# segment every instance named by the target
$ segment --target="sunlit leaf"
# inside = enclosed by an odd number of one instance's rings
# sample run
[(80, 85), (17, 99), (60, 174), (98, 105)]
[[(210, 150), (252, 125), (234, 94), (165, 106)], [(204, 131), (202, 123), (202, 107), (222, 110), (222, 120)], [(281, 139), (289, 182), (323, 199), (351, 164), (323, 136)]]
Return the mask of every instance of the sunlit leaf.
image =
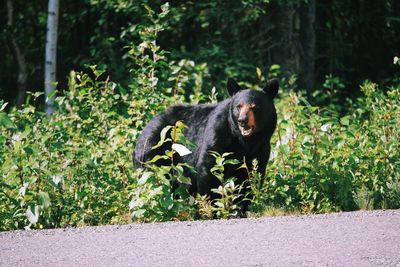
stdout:
[(49, 194), (46, 192), (41, 191), (38, 193), (38, 197), (40, 202), (43, 207), (44, 208), (48, 208), (51, 204), (51, 202)]
[(8, 113), (3, 112), (0, 112), (0, 125), (4, 127), (12, 129), (16, 128), (15, 124), (10, 120), (7, 114)]
[(30, 207), (29, 205), (25, 213), (26, 217), (30, 223), (31, 224), (36, 224), (38, 222), (39, 218), (39, 206)]
[(235, 165), (240, 163), (240, 161), (236, 159), (228, 159), (227, 161), (226, 159), (224, 163), (226, 164), (230, 164)]
[(141, 177), (138, 181), (138, 184), (141, 185), (145, 184), (147, 182), (148, 178), (150, 178), (152, 174), (152, 172), (144, 172)]
[(348, 126), (349, 124), (349, 116), (345, 116), (341, 118), (340, 119), (340, 123), (343, 125)]
[(187, 177), (181, 175), (177, 177), (177, 179), (180, 183), (184, 184), (191, 185), (191, 179)]
[(183, 145), (174, 143), (172, 146), (172, 149), (177, 152), (180, 156), (185, 156), (191, 154), (192, 152), (187, 148)]
[(168, 156), (164, 155), (158, 155), (154, 156), (150, 161), (147, 162), (149, 163), (153, 163), (161, 159), (165, 159), (167, 160), (169, 159)]
[(0, 112), (3, 111), (8, 104), (7, 102), (3, 104), (0, 108)]
[(167, 138), (166, 139), (166, 135), (168, 132), (168, 131), (173, 127), (169, 125), (169, 126), (164, 127), (161, 131), (160, 136), (160, 140), (156, 145), (151, 148), (154, 149), (155, 149), (161, 146), (167, 141), (171, 141), (171, 139)]

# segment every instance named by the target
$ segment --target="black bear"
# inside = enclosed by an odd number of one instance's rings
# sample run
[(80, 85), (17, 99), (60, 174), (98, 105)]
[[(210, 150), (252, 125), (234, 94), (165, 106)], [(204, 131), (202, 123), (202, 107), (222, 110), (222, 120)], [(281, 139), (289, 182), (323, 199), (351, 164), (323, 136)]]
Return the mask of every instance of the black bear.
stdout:
[[(232, 156), (240, 160), (245, 159), (248, 167), (252, 166), (252, 160), (257, 158), (259, 167), (258, 171), (264, 174), (270, 153), (270, 140), (277, 123), (277, 115), (273, 101), (278, 91), (279, 85), (277, 80), (270, 80), (262, 91), (251, 89), (244, 89), (232, 79), (228, 79), (227, 89), (231, 97), (216, 104), (182, 105), (175, 105), (153, 118), (144, 129), (137, 141), (134, 154), (135, 167), (139, 167), (145, 162), (150, 160), (156, 155), (163, 155), (166, 149), (171, 150), (171, 143), (152, 149), (159, 141), (161, 130), (168, 125), (173, 125), (180, 120), (188, 126), (184, 133), (186, 138), (197, 145), (193, 152), (176, 160), (187, 163), (195, 168), (196, 172), (187, 172), (192, 181), (191, 192), (197, 192), (202, 195), (206, 194), (214, 200), (215, 196), (210, 189), (219, 187), (220, 183), (210, 170), (215, 164), (215, 159), (209, 151), (215, 151), (221, 154), (225, 152), (233, 152)], [(245, 169), (227, 165), (224, 171), (224, 177), (235, 177), (237, 182), (242, 183), (247, 180), (248, 174)], [(164, 164), (158, 161), (154, 164)]]

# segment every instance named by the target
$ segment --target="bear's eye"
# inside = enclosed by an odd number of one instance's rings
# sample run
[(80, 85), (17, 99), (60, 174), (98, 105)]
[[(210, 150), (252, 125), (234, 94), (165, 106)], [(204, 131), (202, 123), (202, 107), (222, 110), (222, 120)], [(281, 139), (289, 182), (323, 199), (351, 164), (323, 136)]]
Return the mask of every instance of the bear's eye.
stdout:
[(238, 104), (236, 107), (237, 110), (240, 110), (242, 108), (242, 104)]

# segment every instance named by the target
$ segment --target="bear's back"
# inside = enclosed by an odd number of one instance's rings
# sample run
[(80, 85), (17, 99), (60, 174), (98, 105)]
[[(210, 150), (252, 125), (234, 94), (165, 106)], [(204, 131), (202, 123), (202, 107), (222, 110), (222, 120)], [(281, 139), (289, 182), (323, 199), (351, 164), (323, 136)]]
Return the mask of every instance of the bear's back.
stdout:
[[(159, 142), (162, 129), (169, 125), (174, 125), (178, 121), (182, 121), (187, 127), (184, 132), (185, 137), (197, 146), (202, 141), (201, 139), (204, 135), (204, 131), (210, 118), (218, 105), (221, 105), (222, 102), (217, 104), (178, 105), (171, 106), (168, 109), (154, 117), (146, 126), (143, 130), (137, 141), (135, 148), (134, 159), (136, 166), (141, 166), (142, 163), (152, 159), (156, 155), (163, 155), (165, 151), (172, 144), (167, 144), (157, 149), (152, 150), (152, 147), (156, 145)], [(188, 159), (192, 158), (195, 155), (190, 155)]]

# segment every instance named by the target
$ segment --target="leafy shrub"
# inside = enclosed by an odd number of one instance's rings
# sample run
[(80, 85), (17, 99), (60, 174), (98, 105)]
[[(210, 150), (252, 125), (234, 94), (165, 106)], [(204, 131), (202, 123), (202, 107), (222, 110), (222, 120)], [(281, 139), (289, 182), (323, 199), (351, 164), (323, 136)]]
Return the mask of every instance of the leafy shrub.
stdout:
[(1, 175), (4, 186), (2, 192), (4, 200), (2, 207), (3, 228), (20, 228), (28, 224), (34, 224), (38, 227), (59, 227), (71, 225), (97, 224), (126, 221), (123, 217), (128, 214), (127, 203), (127, 189), (132, 182), (132, 165), (128, 156), (133, 146), (133, 139), (137, 134), (129, 117), (121, 115), (119, 111), (128, 108), (124, 102), (126, 96), (119, 94), (115, 89), (115, 83), (94, 81), (88, 75), (72, 73), (69, 92), (64, 96), (57, 99), (58, 110), (50, 120), (46, 118), (44, 113), (36, 111), (32, 105), (26, 105), (24, 109), (11, 111), (9, 116), (15, 127), (1, 130), (1, 134), (6, 141), (2, 153), (4, 157), (1, 162)]
[[(159, 167), (149, 166), (148, 170), (134, 170), (131, 157), (136, 140), (142, 128), (155, 114), (177, 101), (216, 101), (218, 90), (212, 89), (210, 97), (203, 91), (203, 81), (208, 74), (207, 66), (183, 59), (178, 62), (169, 62), (168, 54), (156, 44), (157, 35), (165, 26), (161, 17), (168, 15), (168, 6), (164, 5), (160, 16), (149, 11), (152, 23), (149, 27), (140, 29), (141, 44), (128, 46), (127, 55), (136, 65), (131, 71), (131, 87), (124, 88), (110, 80), (101, 69), (91, 65), (89, 73), (70, 72), (69, 89), (56, 99), (57, 111), (50, 119), (41, 111), (34, 108), (39, 94), (30, 94), (30, 100), (20, 109), (11, 109), (7, 114), (4, 110), (6, 103), (0, 102), (0, 230), (20, 229), (25, 227), (46, 228), (131, 222), (142, 221), (182, 220), (204, 218), (229, 218), (238, 216), (238, 199), (252, 197), (251, 211), (256, 215), (272, 208), (282, 208), (287, 211), (298, 210), (303, 213), (376, 208), (400, 208), (400, 142), (400, 86), (381, 91), (375, 83), (367, 81), (361, 85), (363, 96), (354, 101), (347, 100), (348, 112), (344, 115), (333, 106), (311, 106), (303, 94), (293, 92), (294, 79), (282, 80), (284, 91), (277, 102), (279, 121), (272, 142), (272, 151), (266, 174), (255, 171), (249, 172), (251, 196), (241, 196), (241, 185), (235, 184), (234, 177), (222, 177), (223, 165), (233, 163), (225, 159), (227, 154), (215, 154), (216, 164), (212, 171), (221, 182), (221, 186), (215, 190), (222, 198), (213, 202), (203, 196), (191, 197), (185, 187), (174, 187), (174, 181), (189, 183), (182, 170), (185, 166), (171, 162), (170, 166)], [(340, 81), (329, 75), (326, 86), (341, 85)], [(273, 65), (272, 75), (279, 75), (279, 66)], [(158, 157), (171, 157), (176, 151), (172, 151)], [(168, 130), (182, 131), (182, 124)], [(259, 68), (256, 75), (263, 80)], [(257, 162), (253, 162), (253, 169), (257, 169)], [(332, 96), (320, 98), (328, 101)], [(177, 144), (183, 140), (174, 140)]]
[(212, 209), (215, 214), (217, 218), (225, 218), (237, 217), (239, 214), (240, 203), (242, 198), (242, 193), (241, 193), (243, 185), (239, 184), (235, 184), (235, 177), (224, 177), (224, 173), (225, 165), (235, 164), (233, 165), (239, 164), (239, 161), (235, 159), (225, 159), (232, 153), (228, 152), (224, 153), (221, 156), (219, 153), (211, 151), (211, 154), (216, 160), (214, 167), (211, 168), (211, 173), (218, 179), (221, 184), (216, 188), (211, 190), (218, 195), (217, 199), (213, 200), (212, 205)]
[[(160, 141), (154, 148), (161, 146), (166, 142), (171, 143), (171, 150), (167, 150), (164, 155), (157, 155), (148, 162), (145, 163), (146, 170), (138, 169), (137, 174), (139, 175), (138, 186), (131, 194), (132, 200), (129, 205), (133, 215), (131, 216), (139, 220), (150, 221), (164, 221), (179, 218), (180, 220), (193, 218), (191, 206), (193, 205), (194, 199), (189, 193), (187, 189), (191, 182), (190, 178), (186, 177), (184, 173), (184, 168), (192, 168), (184, 163), (178, 163), (174, 162), (174, 157), (176, 153), (181, 154), (181, 148), (188, 149), (181, 143), (185, 143), (182, 132), (187, 126), (179, 121), (173, 126), (168, 126), (163, 129), (160, 134)], [(162, 159), (170, 164), (159, 167), (153, 164)], [(171, 138), (166, 137), (169, 131)]]
[[(215, 189), (223, 198), (213, 203), (203, 197), (191, 198), (184, 189), (180, 194), (172, 190), (174, 179), (185, 179), (180, 164), (164, 168), (151, 168), (147, 171), (135, 171), (132, 166), (131, 157), (135, 141), (143, 125), (169, 102), (175, 101), (176, 97), (150, 90), (145, 98), (143, 91), (127, 95), (116, 83), (100, 79), (101, 73), (93, 67), (91, 75), (80, 73), (71, 73), (69, 91), (57, 98), (58, 110), (50, 120), (32, 105), (26, 105), (23, 109), (0, 113), (0, 174), (1, 180), (0, 205), (1, 230), (15, 229), (31, 226), (43, 228), (130, 222), (131, 210), (135, 221), (161, 221), (173, 219), (226, 218), (237, 216), (237, 205), (235, 201), (240, 195), (240, 186), (228, 177), (221, 176), (225, 155), (216, 155), (216, 165), (213, 171), (221, 180), (221, 187)], [(278, 127), (272, 141), (272, 152), (266, 175), (254, 171), (249, 173), (252, 195), (252, 211), (257, 214), (274, 207), (282, 207), (287, 210), (299, 210), (304, 213), (377, 208), (396, 208), (400, 207), (399, 194), (399, 121), (400, 115), (399, 88), (394, 88), (384, 93), (378, 90), (376, 83), (366, 82), (361, 86), (365, 95), (354, 102), (349, 102), (351, 113), (342, 117), (334, 110), (310, 106), (301, 94), (292, 92), (282, 95), (277, 104), (279, 117)], [(166, 102), (154, 102), (160, 94)], [(40, 95), (32, 95), (32, 102)]]
[[(69, 89), (56, 99), (57, 111), (49, 120), (45, 114), (35, 109), (35, 100), (41, 94), (34, 94), (21, 110), (13, 109), (7, 114), (3, 111), (0, 112), (0, 203), (0, 230), (15, 229), (26, 227), (46, 228), (130, 222), (129, 199), (131, 189), (137, 187), (137, 174), (133, 170), (131, 157), (136, 138), (144, 125), (156, 113), (181, 98), (181, 94), (171, 94), (176, 86), (184, 89), (181, 79), (189, 82), (202, 76), (206, 67), (197, 68), (193, 63), (190, 74), (177, 70), (176, 64), (167, 62), (166, 53), (157, 46), (154, 40), (162, 27), (156, 17), (153, 26), (142, 30), (142, 43), (137, 46), (131, 45), (128, 53), (138, 66), (131, 71), (132, 86), (128, 89), (122, 87), (105, 77), (105, 71), (90, 65), (90, 73), (81, 73), (71, 72), (69, 79)], [(167, 13), (167, 5), (163, 11)], [(199, 91), (201, 86), (197, 81)], [(1, 103), (2, 111), (5, 105)]]
[(341, 117), (336, 111), (317, 107), (309, 106), (304, 98), (298, 94), (291, 93), (278, 104), (281, 116), (278, 123), (277, 131), (274, 137), (274, 148), (272, 154), (272, 158), (267, 171), (267, 181), (265, 192), (269, 198), (267, 202), (271, 204), (300, 209), (304, 212), (321, 212), (373, 208), (397, 208), (400, 204), (395, 196), (398, 191), (399, 171), (400, 163), (398, 138), (400, 131), (398, 127), (399, 123), (400, 107), (399, 88), (391, 90), (385, 94), (377, 88), (376, 84), (367, 81), (360, 87), (365, 96), (358, 99), (356, 104), (352, 103), (351, 114)]

